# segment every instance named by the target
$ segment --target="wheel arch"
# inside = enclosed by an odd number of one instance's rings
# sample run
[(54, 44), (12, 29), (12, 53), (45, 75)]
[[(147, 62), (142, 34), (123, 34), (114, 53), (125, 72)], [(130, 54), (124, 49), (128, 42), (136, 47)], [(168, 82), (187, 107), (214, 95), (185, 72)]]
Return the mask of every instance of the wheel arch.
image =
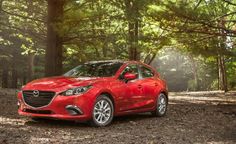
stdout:
[(162, 90), (161, 89), (160, 94), (162, 93), (166, 96), (167, 100), (168, 103), (169, 101), (168, 92), (166, 90)]
[(112, 102), (113, 103), (114, 111), (114, 113), (116, 109), (115, 102), (115, 101), (112, 94), (108, 92), (102, 92), (98, 95), (104, 95), (108, 97)]

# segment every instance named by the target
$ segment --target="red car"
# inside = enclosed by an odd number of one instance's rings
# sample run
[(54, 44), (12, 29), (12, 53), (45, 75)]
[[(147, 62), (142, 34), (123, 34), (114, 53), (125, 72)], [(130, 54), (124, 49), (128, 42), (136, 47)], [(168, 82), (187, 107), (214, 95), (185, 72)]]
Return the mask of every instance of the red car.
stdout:
[(29, 116), (34, 119), (39, 118), (52, 118), (68, 120), (85, 121), (89, 121), (96, 126), (105, 126), (111, 123), (114, 116), (146, 112), (150, 112), (156, 116), (164, 116), (167, 110), (168, 98), (168, 94), (165, 82), (160, 78), (158, 73), (151, 66), (135, 61), (126, 61), (110, 60), (108, 61), (100, 61), (88, 62), (78, 66), (61, 76), (39, 79), (31, 82), (24, 86), (18, 94), (18, 105), (19, 107), (18, 112), (20, 115)]

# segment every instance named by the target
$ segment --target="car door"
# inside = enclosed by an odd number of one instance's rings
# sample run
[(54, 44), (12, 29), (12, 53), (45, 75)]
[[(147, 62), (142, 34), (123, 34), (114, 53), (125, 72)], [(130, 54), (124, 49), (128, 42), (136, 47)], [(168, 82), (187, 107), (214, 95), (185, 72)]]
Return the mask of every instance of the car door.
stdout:
[[(135, 102), (141, 95), (142, 97), (142, 89), (140, 86), (140, 77), (138, 67), (136, 64), (131, 64), (124, 68), (124, 69), (121, 73), (116, 83), (113, 87), (115, 87), (114, 91), (117, 93), (117, 99), (116, 97), (118, 112), (133, 110), (135, 107)], [(123, 77), (126, 72), (137, 74), (137, 78), (133, 80), (127, 81)]]
[(146, 108), (152, 108), (155, 104), (155, 99), (158, 86), (157, 79), (156, 75), (155, 77), (155, 72), (150, 68), (143, 65), (139, 65), (140, 73), (140, 79), (142, 90), (142, 95), (140, 101), (138, 105), (141, 107)]

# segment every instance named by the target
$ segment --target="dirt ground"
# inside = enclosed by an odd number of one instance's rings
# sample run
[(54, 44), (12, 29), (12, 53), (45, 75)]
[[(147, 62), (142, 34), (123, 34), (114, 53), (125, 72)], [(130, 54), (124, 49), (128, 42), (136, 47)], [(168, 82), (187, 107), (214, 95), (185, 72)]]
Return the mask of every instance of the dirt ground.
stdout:
[(100, 143), (113, 144), (120, 143), (129, 144), (133, 143), (148, 144), (158, 143), (163, 144), (179, 144), (200, 143), (219, 144), (224, 143), (231, 144), (236, 143), (236, 92), (230, 92), (225, 94), (221, 92), (170, 93), (169, 102), (168, 112), (165, 117), (159, 118), (151, 117), (149, 113), (118, 117), (116, 117), (110, 126), (102, 128), (94, 128), (85, 123), (79, 123), (67, 121), (51, 120), (45, 120), (38, 122), (34, 121), (29, 118), (18, 116), (17, 111), (15, 91), (13, 90), (0, 90), (0, 144), (25, 143), (30, 143), (34, 144), (41, 143)]

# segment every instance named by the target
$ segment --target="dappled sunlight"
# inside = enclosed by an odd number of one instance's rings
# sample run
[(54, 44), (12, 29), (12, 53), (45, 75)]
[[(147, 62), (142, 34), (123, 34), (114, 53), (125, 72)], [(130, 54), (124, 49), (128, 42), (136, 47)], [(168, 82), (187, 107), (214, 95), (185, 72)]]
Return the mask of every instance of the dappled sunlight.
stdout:
[(236, 104), (236, 95), (232, 92), (227, 94), (220, 92), (214, 91), (210, 91), (208, 92), (190, 92), (174, 93), (170, 93), (169, 97), (170, 101), (170, 104), (177, 104), (176, 101), (183, 102), (193, 103), (200, 104), (211, 104), (215, 105), (220, 104)]
[(88, 139), (92, 139), (93, 137), (94, 136), (87, 134), (89, 135), (75, 136), (70, 133), (66, 133), (68, 134), (65, 134), (59, 137), (60, 136), (55, 136), (55, 138), (47, 137), (41, 137), (35, 136), (31, 136), (29, 140), (30, 143), (46, 143), (48, 142), (53, 143), (57, 143), (58, 141), (59, 138), (60, 140), (65, 142), (69, 142), (72, 143), (70, 142), (77, 143), (78, 141), (82, 141)]
[[(209, 144), (228, 144), (232, 143), (232, 144), (236, 142), (234, 141), (210, 141), (206, 143)], [(199, 144), (201, 143), (197, 143), (195, 144)]]
[(54, 144), (65, 143), (84, 144), (132, 144), (236, 144), (236, 0), (0, 0), (0, 144)]
[(24, 125), (25, 124), (25, 120), (23, 119), (19, 119), (9, 118), (2, 116), (0, 116), (0, 124), (3, 125), (8, 125), (6, 124), (14, 126)]
[[(154, 117), (147, 113), (115, 117), (113, 122), (110, 126), (102, 128), (97, 128), (91, 127), (86, 124), (69, 121), (54, 120), (48, 119), (37, 121), (32, 120), (29, 118), (23, 118), (18, 116), (17, 112), (17, 107), (12, 107), (15, 103), (15, 99), (14, 94), (3, 97), (0, 97), (0, 101), (8, 102), (0, 106), (5, 111), (0, 111), (0, 144), (3, 140), (9, 143), (62, 143), (84, 143), (82, 142), (91, 143), (102, 143), (108, 139), (117, 143), (124, 141), (124, 143), (137, 142), (136, 140), (141, 137), (144, 143), (152, 141), (155, 143), (161, 142), (166, 143), (175, 143), (176, 141), (182, 143), (208, 143), (210, 144), (231, 143), (235, 142), (233, 125), (235, 125), (235, 115), (236, 103), (234, 97), (236, 93), (234, 92), (225, 94), (221, 92), (204, 92), (200, 93), (192, 92), (184, 92), (182, 93), (169, 93), (169, 108), (166, 116), (161, 118)], [(228, 103), (232, 101), (233, 105), (227, 104), (221, 107), (210, 103), (215, 101), (220, 102), (226, 101)], [(8, 112), (5, 110), (14, 111), (13, 114)], [(205, 131), (212, 134), (208, 135), (205, 135)]]

